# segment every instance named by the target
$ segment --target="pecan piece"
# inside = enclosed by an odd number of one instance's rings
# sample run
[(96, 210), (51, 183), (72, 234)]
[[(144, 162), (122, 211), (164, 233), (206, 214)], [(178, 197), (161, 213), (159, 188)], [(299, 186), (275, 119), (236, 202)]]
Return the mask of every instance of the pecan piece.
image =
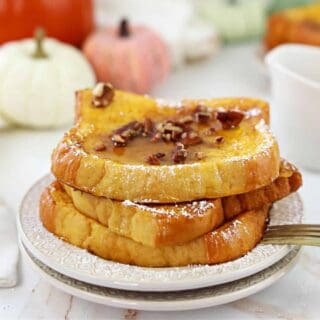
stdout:
[(185, 145), (188, 146), (200, 144), (202, 141), (201, 137), (195, 132), (194, 131), (190, 131), (188, 132), (183, 132), (182, 136), (181, 134), (181, 138), (180, 142)]
[(131, 139), (132, 138), (142, 133), (143, 129), (143, 124), (137, 121), (133, 121), (113, 131), (113, 134), (118, 134), (125, 138)]
[(190, 115), (186, 115), (182, 117), (176, 122), (183, 125), (192, 123), (193, 121), (193, 117)]
[(113, 131), (112, 137), (112, 141), (115, 147), (116, 146), (125, 146), (128, 142), (130, 140), (139, 135), (143, 132), (143, 128), (144, 128), (143, 124), (137, 121), (133, 121)]
[(208, 123), (212, 118), (212, 114), (209, 109), (205, 106), (201, 105), (199, 105), (195, 108), (194, 113), (194, 118), (195, 122), (200, 123)]
[(225, 129), (232, 129), (237, 127), (243, 119), (245, 115), (243, 114), (245, 113), (238, 111), (231, 110), (227, 111), (221, 111), (217, 113), (217, 119), (221, 121), (224, 130)]
[(144, 121), (143, 126), (143, 136), (147, 136), (151, 134), (153, 132), (154, 126), (153, 122), (150, 118), (146, 118)]
[(97, 108), (104, 107), (110, 104), (112, 101), (114, 97), (114, 90), (113, 86), (109, 83), (103, 83), (101, 82), (96, 84), (92, 91), (93, 96), (92, 99), (92, 105)]
[(185, 159), (186, 160), (188, 153), (185, 147), (182, 143), (177, 143), (175, 147), (172, 152), (172, 158), (173, 162), (177, 164), (180, 163), (184, 163)]
[(151, 165), (160, 165), (161, 162), (160, 161), (161, 158), (165, 157), (165, 153), (163, 153), (159, 152), (159, 153), (152, 154), (148, 156), (147, 155), (146, 162), (149, 163)]
[(126, 146), (127, 142), (122, 136), (118, 134), (114, 134), (111, 139), (114, 146), (117, 147), (122, 147)]
[(183, 131), (183, 128), (176, 122), (174, 122), (170, 120), (168, 120), (168, 121), (156, 124), (156, 129), (158, 134), (159, 132), (163, 140), (167, 142), (172, 141), (177, 141), (180, 137)]

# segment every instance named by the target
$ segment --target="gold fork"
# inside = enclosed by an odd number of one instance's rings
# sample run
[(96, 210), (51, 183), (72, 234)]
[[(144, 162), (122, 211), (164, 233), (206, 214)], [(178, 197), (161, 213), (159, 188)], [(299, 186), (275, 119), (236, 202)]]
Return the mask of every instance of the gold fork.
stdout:
[(316, 246), (320, 246), (320, 224), (293, 224), (291, 225), (277, 225), (269, 226), (266, 231), (262, 241), (263, 244), (278, 244), (301, 245)]

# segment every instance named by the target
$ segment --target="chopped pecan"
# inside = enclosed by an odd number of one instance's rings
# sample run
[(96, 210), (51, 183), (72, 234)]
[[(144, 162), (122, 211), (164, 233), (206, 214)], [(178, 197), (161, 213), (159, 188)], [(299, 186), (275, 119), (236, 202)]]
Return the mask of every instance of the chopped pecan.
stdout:
[(142, 132), (144, 128), (143, 124), (137, 121), (132, 121), (127, 124), (113, 131), (113, 134), (118, 134), (122, 136), (123, 137), (131, 138), (137, 136), (142, 133)]
[(188, 153), (185, 147), (182, 143), (177, 143), (174, 149), (173, 150), (172, 155), (172, 159), (174, 163), (184, 163), (185, 159), (186, 160)]
[(118, 134), (114, 134), (111, 139), (113, 143), (114, 146), (117, 147), (122, 147), (126, 146), (127, 142), (127, 140), (122, 137), (122, 136)]
[(230, 110), (228, 111), (221, 111), (217, 113), (217, 119), (221, 121), (224, 130), (225, 129), (231, 129), (237, 127), (243, 119), (245, 115), (244, 114), (243, 112)]
[(188, 132), (184, 132), (182, 133), (180, 142), (185, 145), (188, 146), (200, 144), (202, 141), (201, 137), (195, 132), (194, 131), (190, 131)]
[(114, 91), (113, 86), (109, 83), (105, 83), (99, 82), (101, 83), (97, 83), (95, 87), (93, 88), (92, 93), (93, 94), (92, 101), (93, 106), (98, 108), (107, 106), (111, 103), (114, 97)]
[(177, 125), (173, 122), (169, 121), (165, 123), (164, 122), (163, 128), (164, 132), (170, 132), (168, 133), (175, 132), (180, 133), (184, 130), (179, 126)]
[(212, 114), (209, 109), (205, 106), (201, 105), (199, 105), (195, 108), (194, 113), (194, 118), (195, 122), (200, 123), (208, 123), (212, 118)]
[(153, 132), (154, 126), (153, 122), (150, 118), (146, 118), (144, 121), (143, 126), (143, 136), (147, 136), (151, 134)]
[(157, 132), (161, 134), (162, 139), (167, 142), (172, 141), (177, 141), (180, 137), (183, 131), (183, 127), (176, 122), (174, 122), (170, 120), (168, 120), (168, 121), (160, 123), (157, 124), (156, 127)]
[(195, 107), (194, 112), (194, 113), (199, 112), (209, 112), (209, 108), (206, 106), (202, 104), (199, 104)]
[(161, 158), (165, 157), (165, 153), (163, 153), (159, 152), (159, 153), (152, 154), (148, 156), (147, 155), (146, 162), (149, 163), (151, 165), (160, 165), (161, 162), (160, 161)]
[(184, 124), (183, 125), (192, 123), (193, 121), (193, 117), (190, 115), (186, 115), (184, 116), (177, 120), (179, 121), (176, 121), (180, 124)]
[(143, 133), (144, 128), (143, 124), (137, 121), (133, 121), (113, 131), (112, 138), (113, 145), (118, 147), (121, 146), (125, 146), (129, 140), (133, 139), (134, 137), (138, 136)]
[(106, 144), (101, 143), (97, 145), (93, 148), (95, 151), (101, 152), (99, 151), (105, 151), (107, 149), (105, 145)]
[(168, 133), (167, 134), (163, 133), (165, 134), (162, 134), (162, 137), (164, 141), (169, 142), (172, 140), (172, 135)]

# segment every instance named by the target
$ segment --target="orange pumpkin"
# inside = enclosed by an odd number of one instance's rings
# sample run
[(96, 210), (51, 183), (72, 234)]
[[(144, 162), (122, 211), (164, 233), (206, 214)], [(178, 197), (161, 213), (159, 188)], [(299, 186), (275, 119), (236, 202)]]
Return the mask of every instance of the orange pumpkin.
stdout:
[(84, 40), (94, 27), (94, 5), (93, 0), (56, 0), (52, 1), (44, 0), (0, 0), (0, 44), (14, 40), (32, 37), (36, 28), (41, 26), (45, 29), (48, 36), (56, 38), (60, 40), (77, 46), (81, 46)]
[(164, 80), (167, 75), (170, 68), (169, 55), (167, 47), (159, 36), (154, 32), (146, 27), (140, 26), (129, 26), (128, 21), (124, 19), (120, 22), (119, 27), (109, 27), (98, 31), (89, 36), (84, 45), (83, 49), (84, 53), (94, 68), (98, 81), (107, 82), (111, 82), (116, 88), (139, 93), (148, 93), (154, 85)]

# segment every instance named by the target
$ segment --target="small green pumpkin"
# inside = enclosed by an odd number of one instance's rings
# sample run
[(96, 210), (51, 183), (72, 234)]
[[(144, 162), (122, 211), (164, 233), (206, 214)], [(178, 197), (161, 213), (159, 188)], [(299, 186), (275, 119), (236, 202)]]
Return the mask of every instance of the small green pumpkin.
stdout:
[(200, 15), (212, 23), (218, 31), (223, 39), (227, 41), (232, 41), (258, 37), (264, 32), (264, 28), (266, 17), (266, 6), (264, 1), (260, 0), (226, 0), (216, 1), (210, 0), (212, 1), (199, 1), (197, 5), (198, 9)]

